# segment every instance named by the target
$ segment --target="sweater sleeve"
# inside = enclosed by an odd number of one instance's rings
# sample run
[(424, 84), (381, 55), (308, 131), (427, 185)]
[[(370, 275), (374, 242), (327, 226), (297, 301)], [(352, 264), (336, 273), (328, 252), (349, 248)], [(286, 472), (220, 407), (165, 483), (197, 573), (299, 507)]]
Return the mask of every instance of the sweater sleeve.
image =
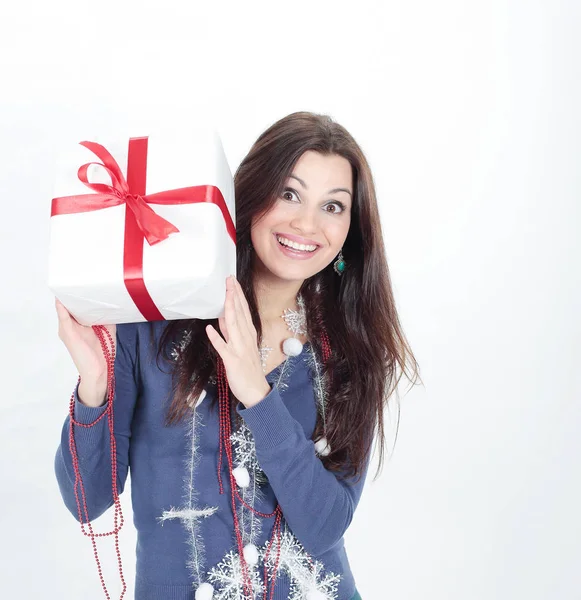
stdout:
[(358, 481), (354, 478), (339, 479), (334, 473), (326, 469), (315, 452), (313, 441), (307, 438), (301, 425), (291, 414), (282, 400), (278, 388), (274, 386), (263, 400), (248, 409), (239, 403), (236, 410), (244, 419), (253, 434), (258, 462), (265, 473), (281, 507), (286, 521), (307, 552), (317, 556), (322, 554), (339, 542), (348, 528), (361, 495), (369, 464), (369, 455), (366, 461), (364, 472)]
[[(85, 492), (88, 518), (83, 509), (80, 485), (77, 490), (81, 508), (83, 522), (92, 521), (103, 514), (113, 504), (110, 430), (106, 414), (101, 420), (88, 428), (73, 424), (73, 436), (79, 463), (79, 469)], [(117, 468), (117, 487), (119, 495), (123, 491), (128, 473), (131, 424), (138, 392), (135, 355), (136, 351), (136, 330), (133, 324), (123, 324), (117, 326), (114, 372), (115, 376), (115, 390), (113, 415)], [(70, 448), (70, 415), (67, 415), (61, 433), (61, 441), (56, 452), (54, 464), (56, 477), (62, 498), (67, 508), (78, 521), (80, 520), (74, 486), (75, 476)], [(75, 420), (84, 424), (91, 424), (106, 411), (110, 402), (110, 398), (102, 407), (88, 407), (79, 401), (77, 384), (74, 393), (74, 412)]]

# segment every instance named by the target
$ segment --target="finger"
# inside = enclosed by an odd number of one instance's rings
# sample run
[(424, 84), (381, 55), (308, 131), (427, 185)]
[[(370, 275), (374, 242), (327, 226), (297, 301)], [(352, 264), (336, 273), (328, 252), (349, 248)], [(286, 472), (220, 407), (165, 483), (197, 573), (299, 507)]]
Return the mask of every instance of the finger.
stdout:
[(226, 286), (226, 295), (224, 315), (227, 328), (228, 328), (228, 332), (231, 338), (237, 333), (238, 321), (238, 316), (235, 303), (235, 290), (233, 282), (227, 277)]
[(57, 314), (58, 322), (58, 329), (57, 331), (59, 339), (65, 342), (71, 334), (73, 330), (73, 319), (69, 312), (59, 300), (55, 298), (55, 305)]
[(254, 332), (255, 329), (250, 310), (248, 303), (241, 286), (237, 279), (234, 279), (237, 292), (237, 296), (239, 297), (242, 310), (250, 331)]
[(212, 325), (206, 325), (206, 332), (210, 341), (222, 359), (225, 362), (225, 357), (228, 351), (228, 346), (224, 340)]
[(237, 315), (237, 321), (239, 325), (241, 333), (243, 331), (245, 335), (252, 336), (255, 340), (255, 337), (252, 324), (248, 322), (242, 303), (241, 298), (242, 292), (235, 287), (233, 295), (234, 297), (234, 305)]
[(62, 322), (66, 322), (71, 319), (71, 317), (69, 313), (62, 303), (57, 299), (59, 298), (55, 298), (55, 304), (57, 315), (60, 321)]
[(227, 343), (229, 340), (228, 330), (227, 327), (226, 322), (224, 316), (220, 316), (218, 319), (219, 323), (220, 331)]
[(230, 338), (226, 319), (226, 315), (229, 310), (228, 303), (229, 299), (228, 288), (228, 283), (226, 279), (226, 290), (223, 310), (222, 310), (220, 315), (218, 317), (219, 327), (222, 334), (228, 344)]
[(59, 324), (68, 327), (69, 327), (81, 324), (77, 320), (63, 304), (57, 299), (55, 299), (55, 305), (57, 313), (59, 320)]

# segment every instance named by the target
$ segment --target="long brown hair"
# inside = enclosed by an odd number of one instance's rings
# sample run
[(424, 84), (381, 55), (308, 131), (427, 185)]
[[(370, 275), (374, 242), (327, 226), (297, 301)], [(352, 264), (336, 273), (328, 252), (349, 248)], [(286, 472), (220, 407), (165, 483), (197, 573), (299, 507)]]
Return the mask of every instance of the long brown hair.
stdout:
[[(378, 439), (380, 451), (378, 475), (382, 466), (385, 442), (384, 411), (403, 374), (414, 384), (419, 376), (419, 369), (400, 326), (393, 296), (372, 175), (364, 154), (351, 135), (329, 117), (308, 112), (296, 112), (277, 121), (258, 138), (235, 173), (237, 256), (237, 276), (248, 302), (256, 330), (260, 339), (262, 331), (253, 284), (253, 263), (255, 255), (251, 243), (251, 222), (270, 210), (283, 190), (285, 181), (300, 157), (309, 150), (327, 155), (334, 154), (344, 157), (352, 165), (354, 192), (350, 228), (342, 251), (347, 267), (339, 277), (331, 265), (304, 281), (299, 293), (304, 297), (310, 341), (314, 351), (321, 357), (320, 332), (324, 326), (334, 353), (322, 370), (327, 381), (326, 428), (325, 435), (333, 452), (322, 459), (326, 467), (342, 476), (357, 476), (362, 473), (374, 439)], [(160, 341), (157, 358), (172, 362), (169, 350), (184, 333), (189, 340), (175, 364), (173, 397), (167, 413), (167, 425), (175, 424), (191, 414), (189, 399), (198, 397), (205, 385), (215, 377), (218, 356), (207, 337), (205, 327), (209, 322), (219, 331), (218, 319), (169, 321)], [(323, 436), (322, 420), (319, 414), (313, 437), (314, 441)], [(408, 373), (408, 367), (412, 369), (413, 381)]]

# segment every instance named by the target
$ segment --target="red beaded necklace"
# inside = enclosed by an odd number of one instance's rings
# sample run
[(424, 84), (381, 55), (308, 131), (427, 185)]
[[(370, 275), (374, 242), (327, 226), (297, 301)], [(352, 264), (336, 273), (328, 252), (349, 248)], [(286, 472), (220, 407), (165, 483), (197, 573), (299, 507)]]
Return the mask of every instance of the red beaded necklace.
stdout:
[[(82, 533), (91, 539), (99, 577), (107, 599), (111, 600), (105, 584), (99, 559), (95, 538), (115, 535), (115, 546), (121, 582), (123, 586), (120, 598), (124, 597), (127, 587), (123, 575), (122, 563), (119, 545), (118, 535), (124, 523), (117, 485), (116, 441), (114, 435), (113, 402), (115, 385), (114, 374), (114, 362), (115, 358), (114, 343), (107, 329), (103, 326), (94, 326), (93, 329), (101, 344), (107, 365), (107, 397), (110, 401), (105, 412), (93, 422), (88, 424), (79, 423), (74, 418), (74, 408), (75, 404), (74, 391), (71, 397), (69, 411), (70, 416), (69, 439), (69, 445), (75, 474), (74, 489), (79, 519), (81, 526)], [(80, 473), (79, 464), (74, 437), (74, 425), (86, 428), (93, 426), (107, 415), (110, 434), (110, 441), (112, 472), (112, 495), (115, 507), (114, 516), (114, 530), (104, 533), (94, 533), (89, 518), (84, 487)], [(81, 489), (82, 503), (86, 524), (83, 518), (77, 488)], [(89, 533), (85, 532), (84, 524), (88, 525)], [(81, 379), (79, 375), (78, 384)]]
[[(82, 533), (91, 538), (99, 576), (106, 598), (110, 600), (110, 596), (106, 587), (98, 554), (95, 538), (114, 535), (116, 553), (120, 577), (123, 586), (120, 599), (124, 597), (127, 588), (123, 573), (118, 535), (124, 523), (117, 485), (116, 444), (114, 434), (113, 403), (115, 389), (114, 366), (115, 357), (114, 342), (105, 326), (97, 325), (93, 329), (100, 342), (107, 365), (107, 397), (109, 401), (106, 411), (92, 423), (86, 424), (80, 423), (74, 419), (75, 396), (73, 391), (69, 408), (70, 419), (69, 436), (69, 445), (75, 474), (74, 491)], [(243, 542), (236, 507), (237, 500), (256, 515), (265, 518), (275, 518), (272, 535), (264, 559), (264, 593), (266, 600), (272, 599), (279, 563), (283, 512), (278, 503), (272, 513), (263, 513), (246, 503), (239, 494), (233, 472), (232, 446), (230, 441), (232, 408), (229, 395), (229, 387), (223, 362), (218, 356), (217, 369), (217, 377), (219, 408), (219, 456), (217, 473), (220, 493), (224, 493), (221, 473), (224, 452), (227, 458), (231, 492), (231, 500), (235, 532), (244, 582), (244, 592), (249, 598), (253, 598), (252, 583), (244, 553)], [(96, 424), (106, 416), (109, 424), (112, 473), (112, 495), (115, 508), (114, 513), (114, 530), (104, 533), (95, 533), (89, 520), (85, 491), (80, 473), (79, 464), (74, 437), (74, 425), (87, 428)], [(323, 329), (321, 333), (321, 342), (323, 363), (327, 361), (331, 354), (331, 349), (327, 332)], [(276, 541), (277, 553), (272, 578), (269, 578), (266, 562)], [(84, 524), (88, 525), (89, 533), (85, 531)], [(77, 488), (81, 490), (81, 501), (79, 497)]]

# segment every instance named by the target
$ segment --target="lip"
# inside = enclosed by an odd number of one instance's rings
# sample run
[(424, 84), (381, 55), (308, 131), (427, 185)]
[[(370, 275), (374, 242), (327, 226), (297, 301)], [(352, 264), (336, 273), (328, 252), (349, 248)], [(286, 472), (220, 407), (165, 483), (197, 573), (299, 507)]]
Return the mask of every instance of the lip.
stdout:
[(275, 232), (275, 237), (280, 236), (300, 244), (309, 245), (316, 245), (317, 247), (321, 247), (321, 244), (313, 240), (290, 234), (278, 232)]

